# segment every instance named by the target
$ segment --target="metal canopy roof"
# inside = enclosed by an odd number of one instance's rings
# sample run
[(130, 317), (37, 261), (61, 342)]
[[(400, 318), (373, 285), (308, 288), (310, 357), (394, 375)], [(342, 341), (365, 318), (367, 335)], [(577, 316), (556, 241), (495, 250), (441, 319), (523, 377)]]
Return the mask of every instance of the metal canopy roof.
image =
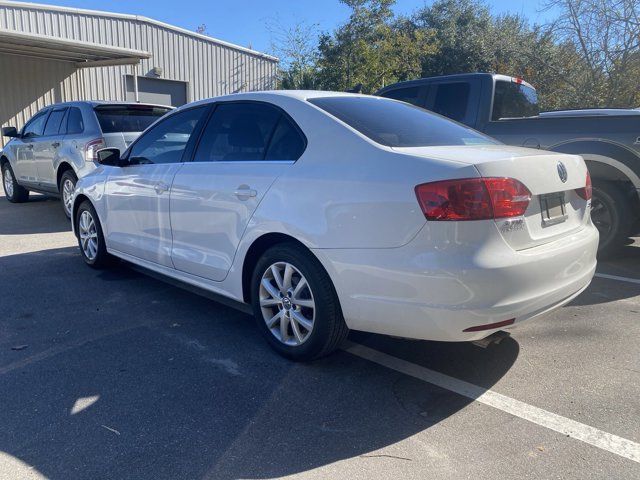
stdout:
[(150, 58), (152, 56), (149, 52), (97, 44), (37, 34), (5, 30), (0, 30), (0, 53), (19, 55), (38, 58), (72, 62), (80, 68), (116, 65), (136, 64), (142, 59)]

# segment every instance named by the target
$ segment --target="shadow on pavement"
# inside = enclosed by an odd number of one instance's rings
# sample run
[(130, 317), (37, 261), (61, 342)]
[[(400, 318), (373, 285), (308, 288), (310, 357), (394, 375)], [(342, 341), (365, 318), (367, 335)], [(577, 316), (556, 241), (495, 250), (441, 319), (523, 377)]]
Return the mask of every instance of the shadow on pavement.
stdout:
[[(342, 352), (310, 364), (295, 364), (276, 356), (262, 339), (251, 317), (130, 270), (123, 264), (108, 272), (96, 272), (84, 266), (74, 247), (0, 258), (0, 291), (5, 292), (0, 320), (0, 390), (2, 394), (0, 451), (27, 464), (48, 478), (167, 478), (275, 478), (312, 469), (388, 447), (442, 421), (466, 406), (470, 400)], [(518, 343), (511, 339), (485, 350), (466, 344), (443, 344), (408, 341), (355, 333), (351, 339), (488, 388), (507, 372), (518, 356)]]
[(10, 203), (4, 195), (0, 195), (0, 235), (12, 235), (66, 232), (71, 230), (70, 222), (65, 215), (60, 201), (54, 198), (32, 193), (28, 202), (22, 203)]

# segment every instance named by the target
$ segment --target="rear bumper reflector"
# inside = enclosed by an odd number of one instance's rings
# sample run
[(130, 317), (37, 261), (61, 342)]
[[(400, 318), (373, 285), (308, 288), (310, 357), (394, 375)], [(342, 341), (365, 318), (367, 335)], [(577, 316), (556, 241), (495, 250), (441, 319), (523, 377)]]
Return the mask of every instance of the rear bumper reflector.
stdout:
[(506, 320), (494, 323), (475, 326), (464, 329), (463, 332), (474, 332), (486, 330), (489, 330), (506, 326), (514, 324), (515, 318)]

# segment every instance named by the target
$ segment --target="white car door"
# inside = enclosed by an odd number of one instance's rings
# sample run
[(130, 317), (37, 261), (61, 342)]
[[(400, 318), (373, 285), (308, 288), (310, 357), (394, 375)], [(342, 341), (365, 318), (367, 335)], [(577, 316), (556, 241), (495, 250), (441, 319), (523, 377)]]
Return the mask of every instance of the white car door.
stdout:
[(172, 231), (173, 235), (172, 260), (176, 269), (215, 281), (222, 281), (229, 271), (242, 235), (257, 206), (276, 178), (297, 160), (306, 146), (306, 139), (291, 118), (280, 109), (268, 103), (243, 101), (218, 103), (203, 131), (192, 161), (184, 164), (175, 177), (170, 202)]
[(106, 220), (106, 234), (108, 248), (141, 259), (162, 265), (171, 267), (171, 233), (169, 213), (169, 203), (171, 186), (175, 175), (179, 168), (192, 136), (209, 110), (209, 106), (201, 106), (176, 112), (157, 124), (143, 135), (134, 143), (126, 156), (127, 165), (119, 168), (113, 167), (108, 177), (105, 190), (107, 211)]

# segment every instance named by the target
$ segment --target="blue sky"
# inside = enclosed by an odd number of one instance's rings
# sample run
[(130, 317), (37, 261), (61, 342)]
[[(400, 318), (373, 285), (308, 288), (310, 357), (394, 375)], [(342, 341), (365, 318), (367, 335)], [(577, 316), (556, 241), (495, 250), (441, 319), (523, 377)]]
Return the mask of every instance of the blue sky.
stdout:
[[(349, 10), (337, 0), (139, 0), (133, 2), (128, 0), (35, 0), (35, 2), (89, 9), (141, 15), (192, 30), (201, 24), (205, 24), (209, 35), (220, 39), (266, 52), (270, 50), (271, 34), (265, 24), (269, 23), (273, 24), (276, 18), (282, 25), (293, 24), (303, 19), (307, 24), (318, 24), (320, 30), (331, 30), (347, 19)], [(489, 0), (488, 3), (494, 13), (512, 12), (524, 14), (534, 23), (542, 23), (548, 14), (541, 12), (543, 0)], [(397, 0), (395, 12), (407, 14), (425, 4), (431, 4), (432, 0)]]

